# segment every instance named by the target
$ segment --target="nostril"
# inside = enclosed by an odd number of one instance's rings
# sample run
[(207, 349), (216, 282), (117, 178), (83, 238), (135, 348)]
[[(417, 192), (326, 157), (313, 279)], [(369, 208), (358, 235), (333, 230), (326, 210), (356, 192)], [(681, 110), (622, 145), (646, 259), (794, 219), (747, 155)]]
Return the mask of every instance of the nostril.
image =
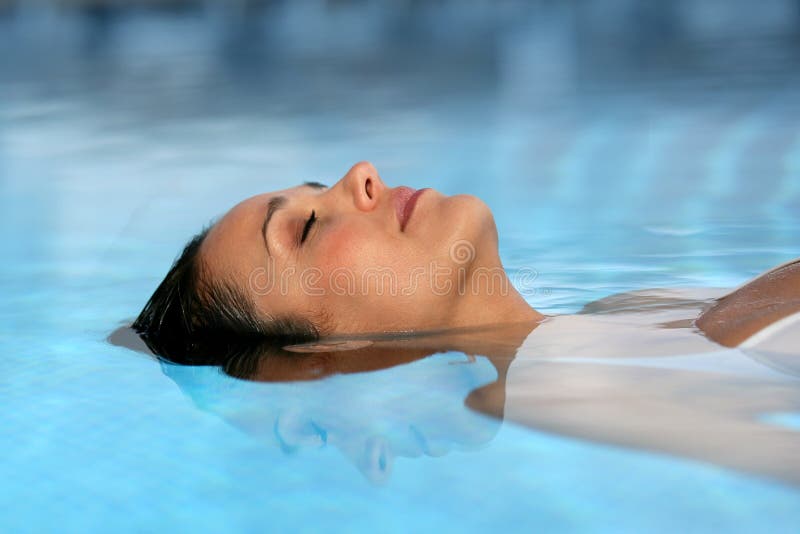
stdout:
[(365, 190), (367, 195), (370, 200), (373, 198), (372, 191), (372, 180), (369, 178), (367, 178), (365, 184)]

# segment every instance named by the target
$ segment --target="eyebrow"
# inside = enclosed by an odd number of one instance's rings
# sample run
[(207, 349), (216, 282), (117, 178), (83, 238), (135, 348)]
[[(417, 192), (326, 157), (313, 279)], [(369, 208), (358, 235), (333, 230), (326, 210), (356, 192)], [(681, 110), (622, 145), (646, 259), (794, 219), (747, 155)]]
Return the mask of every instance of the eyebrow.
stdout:
[(287, 200), (285, 196), (276, 196), (269, 200), (263, 224), (261, 230), (264, 243), (268, 255), (269, 257), (270, 253), (267, 237), (267, 230), (270, 221), (277, 211), (281, 209), (285, 204)]
[[(265, 217), (261, 229), (263, 240), (268, 256), (271, 255), (267, 238), (267, 232), (269, 223), (277, 211), (284, 207), (287, 201), (287, 197), (282, 195), (271, 198), (268, 203)], [(306, 181), (301, 185), (317, 189), (326, 189), (328, 186), (319, 182), (313, 181)]]
[(328, 187), (328, 186), (320, 182), (314, 181), (306, 181), (301, 185), (311, 187), (315, 189), (323, 189)]

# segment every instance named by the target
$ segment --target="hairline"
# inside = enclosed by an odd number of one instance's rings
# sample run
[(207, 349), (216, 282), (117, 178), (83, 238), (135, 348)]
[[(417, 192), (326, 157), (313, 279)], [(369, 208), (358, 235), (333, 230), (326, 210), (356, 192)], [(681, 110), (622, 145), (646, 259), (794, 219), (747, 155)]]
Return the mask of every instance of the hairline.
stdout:
[(204, 252), (205, 238), (218, 221), (216, 221), (204, 230), (205, 234), (198, 249), (196, 257), (195, 288), (198, 298), (203, 306), (211, 306), (214, 300), (220, 299), (221, 294), (233, 295), (236, 302), (228, 302), (227, 305), (238, 307), (242, 303), (246, 309), (239, 310), (260, 327), (259, 332), (266, 334), (266, 326), (278, 324), (292, 324), (302, 328), (306, 328), (312, 332), (314, 338), (319, 338), (321, 332), (328, 330), (329, 318), (328, 314), (321, 311), (313, 319), (294, 314), (276, 315), (263, 311), (246, 287), (241, 286), (236, 278), (224, 273), (218, 276), (213, 274), (214, 269), (210, 265), (205, 256)]

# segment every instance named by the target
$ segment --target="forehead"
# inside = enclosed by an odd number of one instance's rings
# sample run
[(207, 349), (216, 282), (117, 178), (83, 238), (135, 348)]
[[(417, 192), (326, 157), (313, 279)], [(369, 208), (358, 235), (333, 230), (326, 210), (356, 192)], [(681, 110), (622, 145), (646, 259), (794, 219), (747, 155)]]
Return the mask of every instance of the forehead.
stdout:
[(261, 235), (261, 230), (270, 200), (279, 196), (292, 197), (309, 188), (302, 186), (253, 196), (235, 205), (212, 226), (207, 235), (201, 248), (203, 259), (212, 276), (219, 276), (222, 272), (234, 280), (248, 275), (247, 270), (263, 264), (266, 258), (266, 252)]

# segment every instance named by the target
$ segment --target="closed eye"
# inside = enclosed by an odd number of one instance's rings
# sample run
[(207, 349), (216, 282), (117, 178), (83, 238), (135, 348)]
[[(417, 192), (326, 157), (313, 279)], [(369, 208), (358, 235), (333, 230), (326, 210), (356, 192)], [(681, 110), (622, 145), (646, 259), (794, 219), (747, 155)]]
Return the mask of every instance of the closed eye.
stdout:
[(312, 227), (317, 220), (317, 218), (314, 210), (313, 209), (310, 216), (307, 220), (303, 228), (302, 233), (300, 239), (301, 246), (305, 241)]

